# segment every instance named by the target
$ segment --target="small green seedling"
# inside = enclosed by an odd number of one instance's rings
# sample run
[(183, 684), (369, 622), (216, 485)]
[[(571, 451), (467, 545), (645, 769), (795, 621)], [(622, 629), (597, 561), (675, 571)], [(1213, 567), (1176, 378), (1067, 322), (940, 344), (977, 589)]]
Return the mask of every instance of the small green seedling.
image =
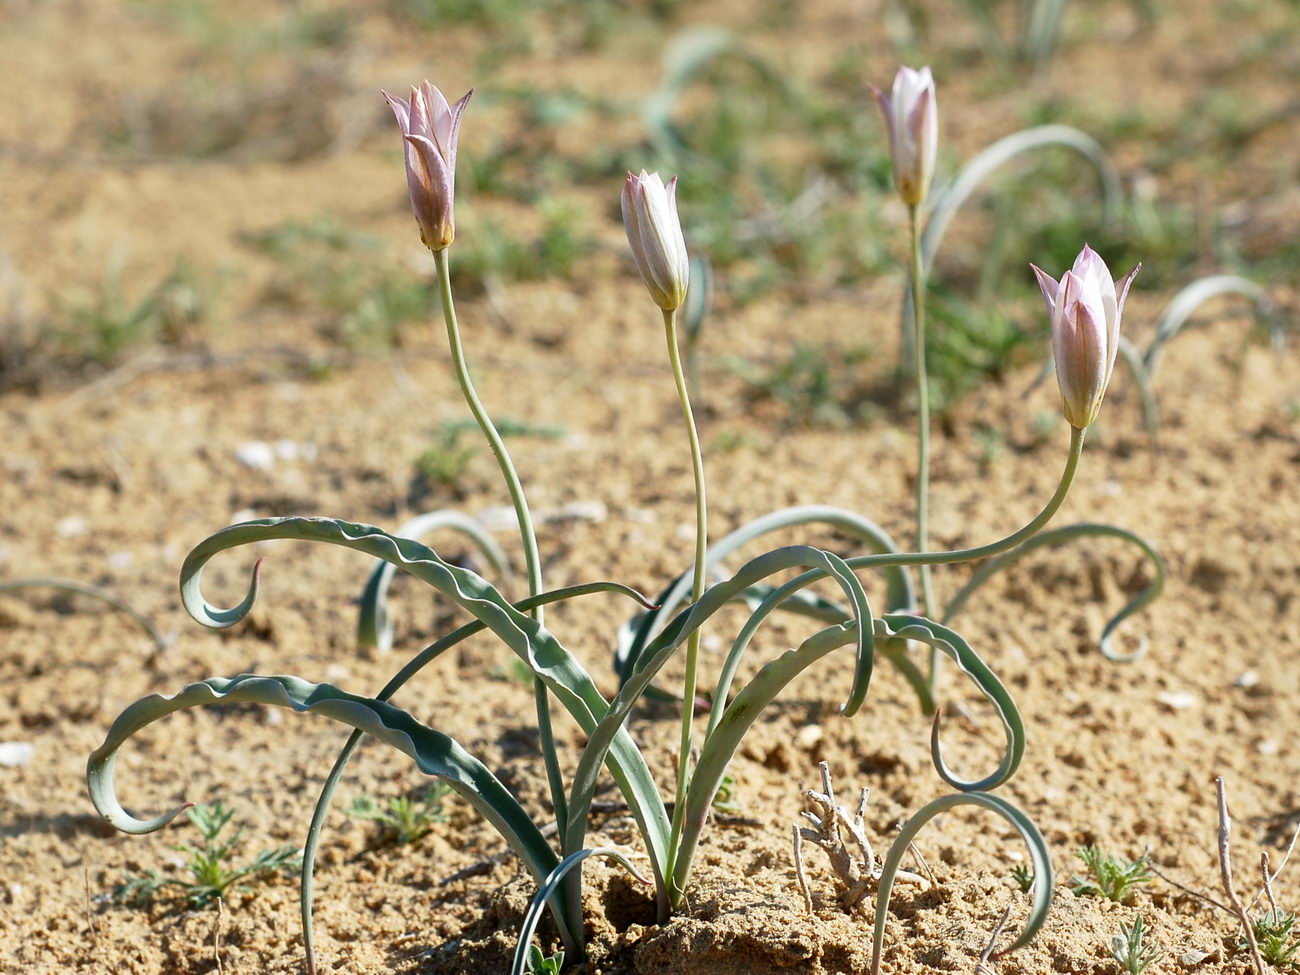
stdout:
[(1072, 889), (1076, 896), (1091, 896), (1103, 898), (1118, 903), (1127, 903), (1138, 885), (1150, 883), (1153, 877), (1149, 869), (1149, 855), (1145, 853), (1136, 860), (1130, 861), (1103, 852), (1098, 846), (1084, 846), (1076, 854), (1087, 868), (1087, 877), (1073, 876)]
[[(1295, 932), (1296, 916), (1293, 912), (1286, 912), (1275, 908), (1253, 918), (1254, 931), (1261, 958), (1276, 969), (1293, 971), (1300, 970), (1300, 959), (1296, 958), (1300, 950), (1300, 932)], [(1237, 946), (1240, 951), (1248, 950), (1247, 942), (1243, 937)]]
[(353, 816), (380, 824), (383, 839), (387, 843), (405, 845), (415, 842), (429, 833), (435, 824), (445, 822), (447, 818), (443, 808), (443, 801), (450, 793), (450, 787), (439, 781), (417, 796), (402, 796), (389, 799), (386, 806), (382, 806), (369, 796), (361, 796), (354, 799), (350, 812)]
[(550, 956), (545, 956), (540, 948), (535, 944), (530, 946), (528, 954), (528, 975), (560, 975), (564, 959), (563, 949)]
[(120, 903), (139, 905), (152, 903), (165, 887), (178, 887), (191, 908), (202, 908), (224, 897), (227, 890), (245, 878), (265, 877), (278, 872), (294, 875), (301, 866), (301, 853), (291, 846), (262, 851), (251, 863), (232, 869), (227, 862), (243, 834), (242, 826), (228, 840), (222, 841), (218, 838), (234, 815), (234, 809), (219, 801), (211, 805), (197, 805), (186, 810), (186, 815), (203, 837), (203, 846), (184, 845), (175, 848), (191, 856), (186, 866), (192, 879), (188, 880), (163, 875), (153, 869), (142, 875), (128, 874), (123, 882), (113, 893), (113, 899)]
[(736, 800), (736, 783), (734, 775), (728, 770), (723, 776), (720, 784), (712, 800), (711, 806), (714, 811), (726, 814), (734, 814), (740, 809), (739, 804)]
[(1130, 975), (1142, 975), (1152, 965), (1161, 958), (1163, 953), (1154, 945), (1149, 942), (1144, 942), (1146, 932), (1143, 918), (1139, 916), (1130, 927), (1120, 924), (1120, 934), (1113, 936), (1110, 949), (1111, 957)]
[(1018, 888), (1023, 892), (1028, 892), (1034, 884), (1035, 876), (1031, 868), (1023, 864), (1014, 864), (1011, 869), (1011, 875)]

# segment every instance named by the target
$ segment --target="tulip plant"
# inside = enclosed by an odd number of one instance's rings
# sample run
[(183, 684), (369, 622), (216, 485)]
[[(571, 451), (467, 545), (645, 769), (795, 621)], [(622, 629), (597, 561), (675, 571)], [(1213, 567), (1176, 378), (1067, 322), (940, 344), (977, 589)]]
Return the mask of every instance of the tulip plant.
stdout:
[[(1045, 919), (1052, 891), (1052, 868), (1044, 839), (1029, 818), (994, 791), (1015, 773), (1026, 747), (1024, 723), (1009, 691), (976, 651), (947, 622), (986, 578), (1040, 545), (1060, 543), (1082, 532), (1080, 527), (1043, 531), (1067, 496), (1113, 367), (1129, 274), (1116, 286), (1100, 257), (1086, 247), (1059, 282), (1037, 271), (1050, 314), (1063, 404), (1072, 434), (1058, 487), (1039, 513), (1006, 538), (956, 551), (930, 551), (925, 528), (927, 431), (924, 354), (916, 356), (921, 433), (917, 550), (903, 552), (875, 522), (843, 509), (810, 505), (773, 512), (708, 545), (703, 456), (679, 349), (677, 318), (689, 288), (690, 262), (676, 208), (676, 182), (645, 171), (627, 176), (621, 208), (635, 266), (660, 313), (692, 462), (697, 517), (693, 564), (653, 604), (626, 586), (602, 581), (548, 592), (542, 585), (537, 539), (520, 479), (487, 410), (475, 392), (453, 304), (449, 260), (454, 234), (454, 174), (459, 126), (470, 95), (452, 105), (427, 81), (404, 99), (385, 94), (401, 128), (411, 203), (423, 242), (434, 255), (453, 367), (464, 396), (496, 457), (513, 503), (528, 569), (529, 595), (514, 602), (483, 576), (451, 564), (408, 534), (332, 518), (288, 517), (248, 521), (221, 529), (197, 545), (181, 566), (181, 594), (188, 612), (206, 627), (229, 627), (246, 617), (258, 595), (259, 561), (243, 600), (230, 609), (213, 606), (201, 593), (202, 570), (221, 551), (271, 539), (301, 539), (342, 546), (382, 560), (362, 601), (363, 632), (371, 644), (388, 643), (385, 587), (395, 569), (413, 575), (456, 603), (472, 619), (415, 654), (378, 693), (368, 697), (293, 676), (248, 674), (193, 683), (171, 696), (151, 695), (126, 708), (88, 762), (88, 784), (95, 806), (108, 822), (131, 834), (163, 828), (181, 809), (142, 819), (121, 808), (112, 781), (117, 750), (137, 730), (177, 710), (222, 702), (263, 703), (326, 716), (354, 728), (325, 783), (308, 831), (302, 877), (302, 911), (309, 972), (317, 970), (311, 930), (312, 871), (331, 797), (363, 734), (402, 751), (468, 801), (504, 838), (539, 885), (518, 944), (513, 973), (541, 957), (531, 938), (547, 910), (559, 940), (569, 961), (583, 958), (581, 863), (593, 856), (613, 858), (641, 877), (631, 851), (587, 844), (589, 815), (601, 771), (608, 770), (639, 826), (660, 923), (682, 908), (710, 809), (743, 737), (794, 677), (844, 647), (853, 657), (853, 680), (841, 713), (851, 717), (863, 707), (878, 657), (899, 669), (932, 719), (931, 750), (937, 775), (955, 791), (925, 806), (908, 821), (883, 862), (876, 895), (874, 966), (879, 970), (890, 891), (908, 842), (932, 817), (958, 804), (973, 804), (1004, 816), (1027, 843), (1033, 865), (1032, 907), (1024, 929), (1003, 953), (1031, 940)], [(534, 680), (538, 736), (549, 787), (555, 841), (491, 771), (454, 738), (390, 703), (394, 694), (418, 672), (471, 635), (486, 628), (527, 667)], [(903, 70), (881, 103), (889, 123), (897, 187), (911, 213), (917, 350), (924, 351), (923, 285), (916, 222), (933, 173), (937, 135), (934, 86), (929, 70)], [(987, 775), (967, 780), (952, 772), (942, 757), (936, 666), (927, 677), (911, 658), (913, 643), (951, 659), (998, 711), (1005, 738), (1001, 759)], [(544, 606), (595, 592), (619, 593), (643, 607), (618, 633), (618, 691), (606, 697), (576, 655), (543, 624)], [(681, 743), (671, 785), (661, 782), (626, 729), (629, 716), (651, 693), (681, 701)], [(732, 574), (721, 571), (722, 559), (773, 529), (812, 523), (834, 526), (858, 538), (867, 551), (847, 558), (807, 544), (780, 547), (751, 558)], [(700, 634), (720, 609), (738, 601), (751, 609), (712, 682), (711, 709), (702, 733), (693, 724), (701, 677)], [(733, 693), (743, 656), (766, 619), (779, 608), (817, 620), (823, 627), (798, 646), (768, 661)], [(936, 602), (928, 576), (931, 566), (987, 560), (945, 608)], [(551, 707), (560, 705), (588, 739), (573, 769), (562, 770), (551, 728)], [(407, 526), (414, 535), (436, 524), (461, 528), (499, 565), (496, 544), (463, 516), (436, 512)], [(655, 686), (655, 679), (684, 646), (686, 675), (676, 695)], [(879, 570), (887, 583), (885, 611), (875, 612), (858, 576), (863, 570)], [(1103, 650), (1115, 626), (1158, 593), (1160, 577), (1107, 625)], [(1133, 539), (1160, 566), (1153, 549), (1121, 529), (1083, 525), (1084, 532)], [(830, 580), (842, 595), (842, 604), (805, 591), (818, 580)], [(792, 568), (803, 572), (778, 585), (772, 578)], [(922, 572), (919, 605), (910, 570)]]

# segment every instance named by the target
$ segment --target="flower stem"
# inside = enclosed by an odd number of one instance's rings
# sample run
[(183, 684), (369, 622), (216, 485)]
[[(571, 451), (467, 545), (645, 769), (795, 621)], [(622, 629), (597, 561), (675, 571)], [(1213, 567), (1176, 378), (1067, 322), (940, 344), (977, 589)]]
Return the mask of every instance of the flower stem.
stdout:
[[(498, 463), (514, 507), (524, 548), (530, 597), (542, 592), (541, 566), (533, 523), (521, 483), (505, 445), (474, 388), (465, 357), (455, 311), (451, 287), (448, 248), (433, 251), (439, 284), (441, 301), (455, 373), (471, 412), (487, 440)], [(533, 683), (538, 722), (540, 748), (544, 759), (555, 816), (562, 831), (567, 820), (567, 802), (552, 730), (548, 692), (542, 680), (535, 676)], [(543, 611), (540, 605), (529, 611), (540, 626), (543, 622)]]
[[(706, 580), (707, 510), (706, 490), (702, 452), (678, 345), (675, 311), (664, 311), (664, 324), (670, 360), (690, 443), (696, 500), (696, 541), (691, 602), (698, 601), (703, 594)], [(688, 637), (683, 697), (682, 729), (675, 801), (669, 843), (670, 858), (675, 850), (682, 829), (689, 775), (693, 718), (697, 681), (697, 669), (700, 632), (698, 628)], [(678, 906), (684, 890), (672, 877), (670, 860), (668, 878), (673, 906)]]
[[(916, 479), (916, 550), (924, 553), (928, 547), (929, 446), (930, 425), (928, 383), (925, 344), (925, 273), (921, 255), (918, 207), (914, 204), (909, 206), (909, 217), (911, 248), (911, 282), (913, 305), (913, 354), (916, 376), (918, 423), (918, 457)], [(932, 617), (936, 604), (930, 566), (923, 563), (919, 568), (921, 595), (920, 615)], [(932, 695), (937, 695), (941, 654), (933, 646), (930, 651), (929, 687)]]

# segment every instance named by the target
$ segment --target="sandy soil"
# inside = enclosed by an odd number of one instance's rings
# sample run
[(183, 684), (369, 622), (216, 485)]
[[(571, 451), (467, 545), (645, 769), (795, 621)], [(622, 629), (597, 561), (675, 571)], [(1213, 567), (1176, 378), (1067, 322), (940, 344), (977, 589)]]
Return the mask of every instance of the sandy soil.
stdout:
[[(239, 243), (241, 233), (329, 211), (383, 237), (394, 261), (424, 275), (387, 126), (376, 109), (358, 132), (339, 124), (332, 151), (305, 159), (111, 160), (85, 134), (87, 105), (64, 96), (111, 80), (116, 99), (182, 70), (188, 50), (150, 18), (110, 4), (26, 5), (0, 40), (0, 61), (20, 65), (4, 111), (0, 179), (7, 254), (36, 307), (57, 307), (59, 282), (85, 282), (109, 252), (128, 254), (127, 281), (168, 268), (177, 253), (229, 274), (231, 320), (189, 345), (135, 351), (119, 371), (57, 374), (38, 391), (0, 392), (0, 577), (57, 576), (110, 586), (173, 638), (159, 653), (130, 621), (94, 602), (40, 591), (0, 594), (0, 739), (34, 745), (30, 763), (0, 769), (0, 972), (236, 973), (300, 971), (296, 882), (282, 877), (233, 894), (222, 911), (116, 905), (106, 896), (127, 872), (178, 868), (191, 826), (130, 838), (102, 825), (85, 795), (84, 760), (127, 702), (215, 674), (292, 673), (370, 694), (416, 649), (460, 620), (403, 580), (393, 585), (398, 644), (388, 655), (355, 650), (353, 605), (370, 565), (350, 553), (297, 543), (268, 544), (262, 599), (247, 623), (221, 634), (203, 631), (180, 609), (174, 577), (187, 550), (231, 520), (298, 513), (332, 515), (394, 528), (413, 511), (447, 506), (478, 514), (508, 503), (489, 455), (481, 450), (452, 489), (417, 484), (411, 466), (439, 424), (466, 415), (437, 331), (411, 328), (398, 353), (358, 358), (317, 377), (306, 366), (333, 348), (309, 315), (260, 302), (274, 268)], [(1298, 719), (1300, 361), (1247, 338), (1251, 323), (1225, 303), (1170, 346), (1157, 383), (1165, 420), (1158, 449), (1147, 442), (1128, 381), (1117, 380), (1059, 523), (1109, 520), (1150, 538), (1169, 562), (1167, 592), (1120, 632), (1129, 647), (1149, 636), (1150, 652), (1131, 666), (1107, 664), (1095, 649), (1103, 623), (1150, 575), (1132, 549), (1098, 541), (1036, 554), (988, 585), (958, 624), (1014, 693), (1030, 729), (1026, 761), (1002, 791), (1032, 815), (1053, 847), (1058, 884), (1051, 920), (1033, 945), (996, 963), (999, 973), (1115, 972), (1109, 938), (1141, 914), (1165, 957), (1152, 971), (1245, 972), (1232, 919), (1162, 880), (1142, 889), (1127, 907), (1070, 893), (1075, 848), (1092, 843), (1133, 858), (1147, 849), (1163, 874), (1219, 899), (1214, 776), (1229, 782), (1239, 887), (1253, 894), (1260, 849), (1279, 855), (1300, 820)], [(561, 439), (516, 438), (510, 446), (537, 512), (548, 588), (610, 578), (655, 593), (691, 559), (691, 473), (657, 318), (622, 256), (610, 197), (583, 196), (603, 246), (573, 285), (524, 283), (461, 302), (466, 342), (481, 393), (495, 413), (564, 428)], [(871, 786), (868, 829), (883, 848), (900, 820), (946, 790), (929, 763), (929, 727), (899, 675), (881, 666), (862, 715), (838, 717), (852, 662), (834, 657), (773, 704), (734, 760), (738, 811), (707, 829), (688, 911), (656, 928), (647, 893), (601, 865), (589, 867), (590, 973), (860, 973), (869, 967), (871, 910), (846, 915), (824, 856), (808, 852), (816, 913), (808, 916), (794, 878), (788, 832), (825, 759), (845, 792)], [(722, 301), (705, 341), (702, 410), (714, 537), (777, 506), (819, 502), (863, 511), (901, 539), (910, 536), (915, 440), (906, 412), (858, 428), (780, 430), (771, 404), (755, 404), (723, 357), (769, 358), (791, 335), (838, 350), (862, 335), (889, 365), (901, 277), (895, 273), (817, 298), (781, 293), (740, 307)], [(412, 847), (381, 846), (370, 825), (336, 812), (327, 830), (318, 877), (317, 930), (326, 972), (502, 972), (532, 885), (463, 802), (448, 800), (448, 820)], [(136, 811), (224, 798), (247, 826), (244, 851), (301, 843), (318, 787), (346, 733), (324, 721), (241, 708), (181, 713), (141, 734), (118, 763), (123, 800)], [(1052, 492), (1068, 442), (1050, 382), (1026, 394), (1037, 369), (1031, 363), (969, 396), (939, 429), (934, 447), (932, 537), (945, 547), (978, 544), (1020, 527)], [(1025, 855), (1002, 822), (962, 811), (939, 818), (918, 842), (936, 881), (927, 892), (898, 889), (887, 930), (887, 972), (970, 971), (1008, 902), (1014, 927), (1026, 910), (1008, 870)], [(510, 677), (508, 653), (479, 637), (402, 691), (396, 702), (463, 741), (540, 817), (547, 804), (526, 687)], [(1292, 125), (1248, 141), (1217, 174), (1175, 169), (1166, 190), (1236, 203), (1265, 241), (1298, 172)], [(1249, 90), (1264, 68), (1189, 53), (1188, 39), (1214, 40), (1214, 24), (1161, 17), (1154, 41), (1160, 61), (1140, 99), (1154, 112), (1231, 70), (1235, 90)], [(557, 40), (506, 66), (494, 84), (545, 69), (559, 83), (653, 85), (659, 39), (636, 36), (580, 59)], [(1064, 88), (1083, 75), (1111, 105), (1131, 91), (1113, 64), (1146, 48), (1127, 4), (1106, 4), (1106, 24), (1086, 23), (1047, 84)], [(342, 60), (337, 103), (431, 70), (424, 41), (376, 18)], [(857, 6), (826, 4), (809, 11), (786, 55), (796, 68), (845, 35), (871, 52), (863, 77), (885, 78), (896, 55)], [(601, 595), (550, 610), (547, 623), (611, 691), (610, 651), (628, 605)], [(992, 712), (954, 679), (944, 732), (957, 767), (970, 772), (995, 762), (1002, 735)], [(1015, 98), (977, 99), (978, 80), (953, 82), (944, 135), (960, 154), (1015, 126)], [(405, 757), (367, 746), (349, 771), (336, 808), (363, 794), (387, 799), (423, 784)], [(677, 729), (672, 709), (648, 707), (630, 726), (662, 782), (671, 778)], [(635, 830), (606, 781), (593, 838), (636, 846)], [(233, 602), (253, 554), (222, 556), (208, 573), (211, 596)], [(1143, 345), (1169, 291), (1135, 292), (1125, 328)], [(798, 621), (776, 620), (755, 646), (754, 661), (770, 659), (810, 631)], [(473, 81), (471, 54), (449, 43), (436, 78), (456, 93)], [(263, 471), (238, 460), (242, 445), (287, 440), (298, 446)], [(723, 615), (705, 638), (705, 666), (715, 666), (738, 618)], [(52, 53), (73, 24), (91, 43), (72, 66)], [(790, 531), (774, 539), (853, 550), (830, 532)], [(576, 761), (582, 732), (563, 719), (558, 727), (566, 767)], [(1300, 909), (1300, 866), (1278, 882), (1281, 904)], [(743, 17), (727, 3), (680, 15), (684, 23)], [(970, 567), (938, 571), (940, 592), (954, 593)], [(434, 543), (447, 557), (474, 560), (454, 535)], [(975, 434), (989, 427), (1003, 432), (992, 457)], [(777, 50), (779, 32), (754, 30), (755, 43)], [(1272, 291), (1284, 308), (1296, 300), (1280, 281)], [(1253, 25), (1283, 16), (1264, 4)], [(520, 565), (515, 536), (496, 532)]]

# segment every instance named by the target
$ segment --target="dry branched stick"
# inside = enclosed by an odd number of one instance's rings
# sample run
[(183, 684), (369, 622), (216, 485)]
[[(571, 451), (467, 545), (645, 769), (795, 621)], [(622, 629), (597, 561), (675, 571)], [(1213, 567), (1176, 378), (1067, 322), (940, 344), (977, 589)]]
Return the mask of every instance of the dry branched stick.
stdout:
[(1253, 925), (1233, 886), (1229, 844), (1230, 840), (1231, 822), (1228, 811), (1224, 779), (1220, 775), (1216, 780), (1219, 821), (1218, 842), (1221, 871), (1226, 894), (1234, 909), (1245, 932), (1257, 975), (1265, 975), (1264, 963), (1261, 957)]
[[(851, 817), (839, 803), (835, 796), (828, 764), (822, 761), (819, 765), (823, 791), (808, 790), (804, 795), (820, 808), (820, 815), (806, 810), (801, 814), (814, 828), (794, 826), (794, 854), (796, 875), (804, 894), (806, 906), (812, 911), (812, 900), (803, 868), (802, 843), (805, 839), (827, 851), (833, 871), (846, 889), (841, 901), (847, 910), (861, 902), (880, 876), (880, 867), (865, 831), (865, 812), (870, 792), (865, 788), (861, 790), (857, 807)], [(897, 881), (927, 886), (925, 879), (913, 873), (898, 871)], [(850, 849), (841, 830), (847, 831), (857, 850)]]

